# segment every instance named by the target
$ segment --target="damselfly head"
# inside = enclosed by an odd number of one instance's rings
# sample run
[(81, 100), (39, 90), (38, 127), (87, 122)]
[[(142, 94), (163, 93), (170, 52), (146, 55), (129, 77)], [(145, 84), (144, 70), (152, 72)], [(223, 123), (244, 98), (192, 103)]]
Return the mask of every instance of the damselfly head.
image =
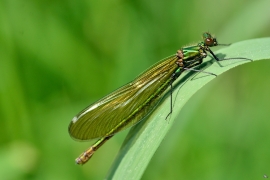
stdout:
[(213, 37), (210, 33), (207, 32), (203, 33), (203, 35), (204, 45), (207, 46), (211, 47), (219, 45), (218, 44), (218, 43), (216, 39), (216, 38)]

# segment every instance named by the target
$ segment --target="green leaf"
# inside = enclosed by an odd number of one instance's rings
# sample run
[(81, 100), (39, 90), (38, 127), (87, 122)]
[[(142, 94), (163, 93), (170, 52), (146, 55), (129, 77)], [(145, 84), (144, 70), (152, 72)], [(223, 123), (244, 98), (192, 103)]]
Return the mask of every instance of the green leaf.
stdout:
[[(197, 69), (204, 71), (202, 72), (187, 71), (180, 76), (176, 82), (174, 82), (173, 101), (173, 112), (166, 120), (166, 117), (170, 111), (170, 91), (167, 91), (162, 101), (154, 111), (145, 119), (131, 129), (125, 141), (122, 146), (120, 151), (108, 175), (107, 179), (127, 179), (131, 180), (136, 179), (140, 179), (150, 160), (162, 141), (180, 112), (185, 103), (191, 98), (191, 96), (207, 83), (217, 77), (204, 72), (210, 72), (218, 75), (223, 73), (232, 68), (245, 63), (255, 63), (253, 61), (270, 59), (270, 38), (258, 39), (248, 40), (236, 43), (215, 52), (219, 59), (226, 59), (233, 58), (235, 59), (220, 61), (218, 62), (210, 56), (207, 57), (204, 62)], [(253, 60), (241, 59), (237, 59), (237, 57), (248, 58)]]

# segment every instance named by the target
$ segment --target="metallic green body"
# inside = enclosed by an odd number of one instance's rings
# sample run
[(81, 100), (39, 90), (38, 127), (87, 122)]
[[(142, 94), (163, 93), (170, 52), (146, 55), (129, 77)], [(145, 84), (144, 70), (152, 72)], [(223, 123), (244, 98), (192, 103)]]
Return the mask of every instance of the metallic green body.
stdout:
[(195, 57), (199, 57), (201, 53), (200, 49), (202, 49), (198, 46), (188, 46), (190, 47), (185, 47), (182, 49), (184, 56), (184, 60), (190, 59), (194, 59)]

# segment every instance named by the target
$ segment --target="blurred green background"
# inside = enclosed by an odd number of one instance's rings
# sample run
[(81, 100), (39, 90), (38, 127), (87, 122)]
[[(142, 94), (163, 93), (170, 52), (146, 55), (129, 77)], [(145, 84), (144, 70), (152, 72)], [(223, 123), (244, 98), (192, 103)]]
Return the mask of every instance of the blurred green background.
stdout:
[[(56, 0), (52, 1), (18, 0), (0, 0), (0, 7), (0, 119), (0, 179), (104, 179), (128, 131), (121, 132), (102, 147), (86, 165), (82, 166), (75, 165), (74, 159), (93, 143), (91, 142), (76, 142), (68, 135), (68, 124), (77, 113), (88, 105), (133, 79), (144, 70), (159, 60), (175, 53), (180, 47), (201, 41), (201, 34), (206, 31), (214, 33), (220, 43), (231, 43), (248, 39), (270, 36), (270, 27), (269, 0), (230, 0), (222, 1), (206, 0), (134, 1), (89, 1)], [(193, 96), (183, 109), (177, 121), (151, 161), (142, 179), (205, 179), (209, 180), (246, 179), (262, 179), (264, 174), (270, 175), (270, 110), (269, 60), (246, 64), (234, 69), (215, 79)]]

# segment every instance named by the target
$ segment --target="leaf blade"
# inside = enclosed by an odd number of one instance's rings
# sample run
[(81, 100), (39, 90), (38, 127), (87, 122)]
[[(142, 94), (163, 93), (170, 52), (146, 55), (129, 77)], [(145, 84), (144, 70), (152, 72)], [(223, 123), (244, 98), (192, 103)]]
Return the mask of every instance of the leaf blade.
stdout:
[[(164, 99), (153, 113), (148, 118), (132, 128), (129, 133), (106, 179), (140, 179), (151, 158), (167, 133), (180, 112), (181, 109), (188, 100), (202, 87), (213, 79), (215, 79), (215, 77), (202, 73), (187, 72), (183, 75), (181, 75), (175, 84), (176, 88), (173, 94), (174, 104), (173, 113), (169, 121), (164, 121), (170, 109), (170, 96), (167, 94)], [(270, 38), (262, 38), (258, 39), (248, 40), (232, 44), (231, 46), (221, 49), (214, 53), (220, 58), (226, 58), (241, 57), (250, 58), (254, 61), (270, 59)], [(230, 60), (221, 62), (222, 67), (210, 57), (207, 57), (200, 68), (207, 72), (211, 72), (219, 75), (233, 68), (245, 63), (252, 62), (245, 60)]]

